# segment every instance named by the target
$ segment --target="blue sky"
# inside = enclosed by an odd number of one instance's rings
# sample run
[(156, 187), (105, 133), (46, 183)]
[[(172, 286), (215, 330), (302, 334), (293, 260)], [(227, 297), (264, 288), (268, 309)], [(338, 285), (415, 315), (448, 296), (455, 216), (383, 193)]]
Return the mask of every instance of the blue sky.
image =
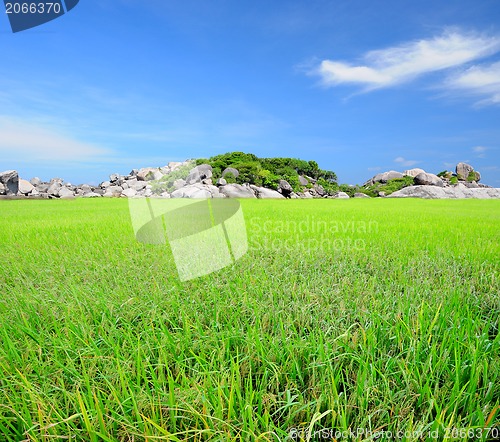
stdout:
[(362, 0), (253, 1), (83, 0), (65, 16), (34, 29), (12, 34), (6, 14), (0, 14), (0, 170), (17, 169), (24, 178), (60, 176), (70, 182), (101, 182), (112, 172), (128, 173), (131, 168), (165, 165), (168, 161), (204, 157), (237, 149), (262, 156), (287, 156), (317, 160), (322, 168), (334, 170), (342, 183), (362, 183), (377, 172), (418, 167), (436, 173), (466, 160), (482, 173), (483, 182), (500, 187), (500, 1), (375, 1)]

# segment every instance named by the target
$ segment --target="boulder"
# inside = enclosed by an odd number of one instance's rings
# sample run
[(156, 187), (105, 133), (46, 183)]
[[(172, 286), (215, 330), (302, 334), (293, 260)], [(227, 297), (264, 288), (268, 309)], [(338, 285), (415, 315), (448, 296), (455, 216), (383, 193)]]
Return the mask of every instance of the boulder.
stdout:
[(186, 180), (187, 184), (193, 184), (202, 182), (209, 179), (213, 176), (212, 170), (212, 166), (205, 164), (201, 164), (191, 169), (189, 174)]
[(323, 186), (319, 185), (315, 185), (314, 188), (314, 189), (318, 196), (322, 197), (326, 195), (327, 195), (327, 193), (324, 189)]
[(113, 183), (117, 181), (121, 178), (120, 175), (121, 174), (116, 173), (109, 175), (109, 180), (112, 184)]
[(300, 176), (298, 178), (299, 182), (302, 186), (306, 186), (310, 183), (309, 182), (304, 176)]
[(121, 186), (109, 186), (103, 196), (106, 197), (117, 197), (121, 196), (123, 189)]
[(228, 174), (232, 174), (234, 177), (234, 178), (238, 177), (240, 173), (239, 172), (237, 169), (230, 167), (229, 167), (225, 169), (224, 170), (222, 173), (222, 177), (224, 177)]
[(19, 179), (19, 185), (18, 190), (19, 194), (26, 195), (30, 194), (35, 188), (29, 181), (23, 179)]
[(422, 172), (420, 173), (414, 177), (414, 181), (416, 185), (429, 185), (441, 187), (444, 187), (444, 183), (442, 179), (436, 175), (431, 173)]
[(5, 186), (1, 183), (0, 184), (0, 195), (4, 195), (6, 194), (6, 190)]
[(75, 196), (74, 192), (70, 189), (67, 187), (61, 187), (58, 192), (58, 196), (62, 199), (73, 199)]
[(146, 168), (141, 168), (136, 175), (137, 179), (140, 181), (149, 181), (162, 179), (163, 175), (159, 170), (158, 168), (153, 168), (150, 167)]
[(188, 163), (186, 162), (169, 162), (167, 166), (170, 170), (171, 172), (176, 170)]
[(293, 189), (291, 185), (285, 180), (279, 180), (278, 188), (278, 192), (280, 192), (283, 196), (288, 197), (293, 191)]
[(51, 182), (47, 190), (47, 192), (49, 195), (50, 196), (59, 197), (59, 191), (61, 190), (62, 186), (60, 181), (55, 181), (51, 180)]
[(462, 162), (461, 162), (456, 165), (456, 174), (459, 180), (467, 180), (469, 173), (474, 171), (474, 168), (470, 165), (466, 163)]
[(274, 190), (262, 187), (254, 186), (255, 185), (250, 185), (250, 187), (255, 193), (258, 199), (284, 199), (285, 197), (280, 193)]
[(344, 192), (338, 192), (335, 196), (335, 198), (340, 199), (348, 199), (350, 198), (348, 194)]
[(223, 186), (227, 184), (227, 181), (223, 178), (219, 178), (216, 183), (217, 186)]
[(470, 189), (462, 184), (459, 184), (455, 186), (445, 187), (441, 187), (426, 185), (409, 186), (391, 194), (389, 198), (404, 198), (409, 197), (429, 199), (460, 199), (464, 198), (487, 199), (500, 199), (500, 188), (476, 188)]
[(124, 189), (121, 193), (121, 197), (131, 198), (136, 196), (138, 191), (133, 188), (126, 188), (128, 189)]
[(390, 170), (386, 172), (380, 173), (376, 175), (366, 182), (364, 185), (372, 185), (378, 182), (383, 183), (383, 184), (388, 182), (389, 180), (399, 178), (403, 178), (403, 174), (399, 172)]
[(419, 168), (415, 168), (407, 170), (406, 169), (403, 173), (403, 176), (410, 176), (415, 177), (419, 174), (421, 173), (425, 173), (425, 171), (423, 169)]
[(206, 186), (194, 184), (192, 185), (188, 185), (181, 188), (171, 193), (171, 198), (212, 198), (212, 194)]
[(178, 179), (174, 181), (173, 184), (174, 189), (177, 190), (185, 186), (186, 185), (186, 181), (182, 179)]
[(244, 185), (236, 184), (228, 184), (219, 188), (221, 193), (227, 197), (234, 198), (256, 198), (255, 194), (250, 187)]
[(36, 187), (37, 186), (41, 184), (42, 183), (41, 179), (37, 177), (33, 177), (30, 181), (31, 184)]
[(133, 189), (138, 192), (146, 188), (147, 186), (147, 182), (143, 181), (138, 181), (132, 180), (128, 182), (128, 187), (129, 189)]
[(4, 190), (1, 192), (8, 196), (13, 196), (17, 195), (19, 188), (19, 179), (18, 172), (14, 170), (7, 170), (9, 171), (0, 172), (0, 184), (2, 184)]
[(307, 191), (303, 193), (302, 198), (307, 199), (312, 199), (313, 197), (313, 196), (309, 191), (308, 193)]
[(87, 193), (81, 196), (83, 198), (97, 198), (102, 196), (102, 195), (94, 191), (93, 192)]
[(370, 198), (370, 196), (364, 193), (358, 192), (354, 194), (354, 198)]

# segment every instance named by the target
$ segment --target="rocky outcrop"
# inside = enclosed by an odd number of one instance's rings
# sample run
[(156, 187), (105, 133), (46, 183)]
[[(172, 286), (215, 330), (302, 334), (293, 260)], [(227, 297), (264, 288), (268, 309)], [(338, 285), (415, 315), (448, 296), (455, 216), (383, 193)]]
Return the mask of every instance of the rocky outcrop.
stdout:
[(386, 172), (380, 173), (376, 175), (366, 182), (365, 183), (364, 185), (372, 185), (376, 183), (387, 183), (389, 180), (399, 178), (403, 178), (403, 174), (399, 172), (391, 170)]
[(409, 186), (391, 194), (388, 198), (406, 198), (411, 197), (429, 199), (460, 199), (465, 198), (488, 199), (493, 199), (500, 198), (500, 188), (477, 188), (471, 189), (462, 184), (456, 184), (458, 185), (447, 187), (441, 187), (426, 185)]
[(283, 199), (285, 198), (282, 194), (277, 191), (270, 189), (267, 188), (250, 185), (250, 187), (255, 193), (257, 197), (257, 198), (264, 199)]
[(226, 185), (219, 188), (220, 192), (227, 197), (234, 198), (256, 198), (255, 194), (249, 185), (231, 184)]
[(19, 179), (18, 172), (14, 170), (9, 170), (0, 173), (0, 195), (14, 196), (17, 195), (19, 188)]
[(435, 175), (431, 173), (421, 172), (415, 176), (414, 179), (414, 183), (417, 185), (428, 185), (442, 187), (445, 185), (442, 179), (436, 175)]
[(406, 169), (403, 173), (403, 176), (410, 176), (415, 177), (419, 174), (421, 173), (425, 173), (425, 171), (423, 169), (419, 168), (415, 168), (407, 170)]

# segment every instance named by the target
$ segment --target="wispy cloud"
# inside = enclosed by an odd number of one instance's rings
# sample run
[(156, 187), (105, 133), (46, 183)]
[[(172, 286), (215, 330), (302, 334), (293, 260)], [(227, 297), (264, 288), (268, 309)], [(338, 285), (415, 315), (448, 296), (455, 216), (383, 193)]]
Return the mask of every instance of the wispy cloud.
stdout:
[(460, 66), (466, 63), (494, 54), (500, 50), (500, 38), (496, 36), (488, 36), (447, 30), (442, 35), (432, 38), (404, 43), (398, 46), (368, 52), (362, 56), (362, 62), (358, 64), (336, 60), (323, 60), (312, 72), (320, 76), (325, 86), (335, 86), (343, 84), (357, 84), (363, 86), (365, 91), (389, 87), (410, 81), (425, 74)]
[(410, 167), (415, 165), (419, 163), (419, 161), (415, 160), (408, 160), (400, 156), (394, 159), (394, 162), (399, 164), (402, 166), (406, 167)]
[(476, 146), (472, 148), (472, 150), (476, 155), (477, 157), (481, 158), (485, 158), (486, 154), (485, 153), (488, 149), (487, 147), (481, 146)]
[(45, 127), (36, 123), (0, 116), (0, 161), (20, 160), (24, 162), (42, 162), (89, 161), (102, 158), (107, 155), (111, 155), (112, 151), (105, 148), (78, 140), (50, 127)]
[(463, 72), (450, 77), (445, 84), (448, 88), (456, 90), (483, 98), (475, 104), (479, 106), (488, 105), (500, 105), (500, 62), (496, 62), (492, 64), (472, 66)]

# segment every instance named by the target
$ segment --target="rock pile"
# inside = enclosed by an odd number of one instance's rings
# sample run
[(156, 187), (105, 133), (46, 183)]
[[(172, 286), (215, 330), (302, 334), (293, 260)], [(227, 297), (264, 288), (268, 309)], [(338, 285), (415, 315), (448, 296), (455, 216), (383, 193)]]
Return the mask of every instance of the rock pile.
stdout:
[(73, 185), (59, 178), (54, 178), (49, 182), (44, 182), (38, 178), (34, 178), (29, 181), (19, 178), (16, 171), (8, 171), (0, 173), (0, 195), (14, 196), (21, 197), (58, 199), (114, 197), (136, 198), (145, 197), (168, 198), (258, 198), (262, 199), (305, 198), (350, 198), (347, 194), (340, 192), (334, 196), (329, 196), (321, 185), (317, 184), (315, 179), (303, 176), (299, 177), (303, 192), (295, 192), (289, 182), (281, 179), (277, 190), (246, 184), (228, 183), (228, 179), (234, 180), (240, 173), (236, 168), (228, 168), (223, 171), (222, 176), (214, 186), (212, 167), (206, 164), (195, 166), (191, 159), (184, 162), (170, 162), (167, 166), (156, 168), (150, 167), (132, 170), (128, 175), (111, 174), (108, 180), (101, 183), (97, 186), (92, 186), (87, 184)]

